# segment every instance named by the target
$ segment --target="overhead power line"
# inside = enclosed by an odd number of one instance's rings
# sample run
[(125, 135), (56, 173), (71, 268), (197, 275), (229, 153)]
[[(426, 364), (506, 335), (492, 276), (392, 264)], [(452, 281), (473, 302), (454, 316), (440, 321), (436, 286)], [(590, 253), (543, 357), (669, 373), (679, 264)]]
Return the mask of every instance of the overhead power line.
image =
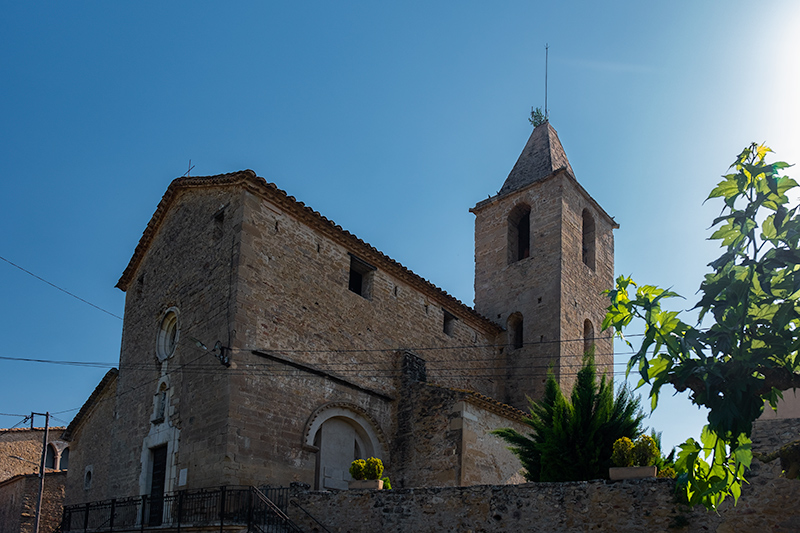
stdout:
[(120, 320), (124, 320), (120, 316), (113, 313), (80, 297), (73, 293), (45, 279), (22, 267), (1, 256), (0, 259), (1, 260), (39, 280), (64, 293), (84, 303)]

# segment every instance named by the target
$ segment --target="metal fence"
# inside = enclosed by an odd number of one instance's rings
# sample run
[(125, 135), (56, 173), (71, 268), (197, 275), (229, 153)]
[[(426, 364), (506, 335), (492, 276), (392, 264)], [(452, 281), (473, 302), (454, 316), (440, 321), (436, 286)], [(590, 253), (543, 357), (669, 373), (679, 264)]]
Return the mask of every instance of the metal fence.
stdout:
[(65, 507), (60, 531), (64, 533), (70, 532), (101, 533), (116, 531), (144, 530), (155, 527), (170, 527), (179, 529), (185, 527), (219, 525), (221, 531), (224, 525), (247, 525), (248, 530), (269, 533), (287, 531), (296, 526), (287, 522), (285, 515), (289, 501), (289, 489), (285, 487), (263, 487), (258, 490), (253, 487), (223, 486), (215, 488), (173, 492), (157, 498), (147, 496), (101, 501)]

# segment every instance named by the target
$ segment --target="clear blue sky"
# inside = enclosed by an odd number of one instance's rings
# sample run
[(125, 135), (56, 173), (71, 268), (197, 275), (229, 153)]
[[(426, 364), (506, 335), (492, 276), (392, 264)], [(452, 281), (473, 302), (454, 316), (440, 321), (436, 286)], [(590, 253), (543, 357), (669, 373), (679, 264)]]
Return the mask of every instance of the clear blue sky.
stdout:
[[(135, 2), (3, 2), (0, 30), (0, 194), (4, 200), (0, 238), (1, 256), (113, 313), (122, 315), (124, 294), (114, 287), (168, 183), (194, 165), (191, 175), (209, 175), (249, 168), (468, 304), (473, 300), (473, 217), (467, 209), (498, 190), (529, 137), (528, 111), (544, 102), (544, 46), (549, 43), (549, 113), (580, 182), (622, 226), (616, 233), (616, 270), (639, 280), (671, 287), (688, 297), (684, 307), (691, 307), (706, 264), (717, 252), (707, 229), (719, 206), (701, 203), (736, 154), (751, 141), (768, 142), (780, 160), (800, 163), (800, 4), (793, 1), (667, 2)], [(15, 415), (50, 410), (64, 426), (119, 357), (121, 322), (0, 261), (0, 356), (106, 363), (105, 369), (0, 360), (0, 412)], [(671, 446), (698, 432), (705, 416), (683, 398), (665, 402), (649, 421)], [(15, 425), (22, 417), (0, 415), (0, 428)]]

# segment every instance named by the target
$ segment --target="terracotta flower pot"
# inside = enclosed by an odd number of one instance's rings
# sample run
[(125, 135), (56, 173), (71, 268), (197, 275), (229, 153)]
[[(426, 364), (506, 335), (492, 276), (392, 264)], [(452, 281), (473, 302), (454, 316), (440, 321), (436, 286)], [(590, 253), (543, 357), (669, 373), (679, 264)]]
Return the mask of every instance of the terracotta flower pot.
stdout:
[(379, 479), (377, 480), (352, 480), (348, 482), (348, 488), (351, 489), (374, 490), (383, 490), (383, 480)]
[(657, 466), (640, 466), (638, 467), (613, 467), (609, 468), (609, 476), (611, 480), (635, 479), (644, 478), (656, 477), (657, 471)]

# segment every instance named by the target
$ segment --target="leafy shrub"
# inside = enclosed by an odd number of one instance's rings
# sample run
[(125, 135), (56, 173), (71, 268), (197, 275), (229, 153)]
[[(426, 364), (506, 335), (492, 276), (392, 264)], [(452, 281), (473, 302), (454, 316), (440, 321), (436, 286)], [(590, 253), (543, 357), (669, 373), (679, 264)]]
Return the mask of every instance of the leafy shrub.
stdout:
[(382, 474), (384, 470), (384, 467), (381, 460), (377, 458), (371, 457), (365, 461), (364, 474), (366, 479), (372, 480), (376, 480), (381, 479)]
[(633, 452), (634, 448), (633, 442), (627, 437), (622, 437), (613, 443), (613, 450), (611, 459), (613, 464), (618, 467), (628, 467), (633, 466), (634, 456)]
[(657, 458), (660, 457), (660, 451), (654, 439), (647, 435), (641, 435), (636, 441), (633, 447), (633, 461), (636, 466), (649, 466), (654, 465)]
[(676, 473), (673, 467), (666, 467), (665, 468), (659, 469), (657, 473), (657, 477), (660, 478), (671, 478), (671, 479), (676, 477)]
[(367, 479), (365, 474), (366, 466), (366, 461), (362, 459), (358, 459), (353, 461), (349, 469), (349, 473), (354, 480), (363, 480)]
[(391, 479), (387, 476), (382, 478), (383, 484), (383, 489), (386, 490), (391, 490), (392, 488), (390, 480)]
[(651, 436), (645, 435), (641, 435), (633, 443), (628, 437), (623, 437), (614, 442), (611, 461), (614, 465), (619, 467), (642, 466), (652, 466), (657, 464), (661, 455), (658, 443)]
[(522, 461), (524, 479), (531, 482), (548, 481), (575, 481), (607, 478), (611, 461), (612, 448), (615, 441), (624, 436), (631, 438), (637, 436), (644, 416), (639, 407), (639, 400), (626, 387), (621, 387), (616, 395), (612, 384), (604, 374), (598, 381), (592, 352), (585, 356), (569, 399), (565, 396), (552, 372), (548, 373), (544, 397), (538, 401), (530, 400), (530, 415), (522, 419), (533, 431), (522, 434), (511, 428), (502, 428), (489, 432), (507, 441), (510, 450)]

